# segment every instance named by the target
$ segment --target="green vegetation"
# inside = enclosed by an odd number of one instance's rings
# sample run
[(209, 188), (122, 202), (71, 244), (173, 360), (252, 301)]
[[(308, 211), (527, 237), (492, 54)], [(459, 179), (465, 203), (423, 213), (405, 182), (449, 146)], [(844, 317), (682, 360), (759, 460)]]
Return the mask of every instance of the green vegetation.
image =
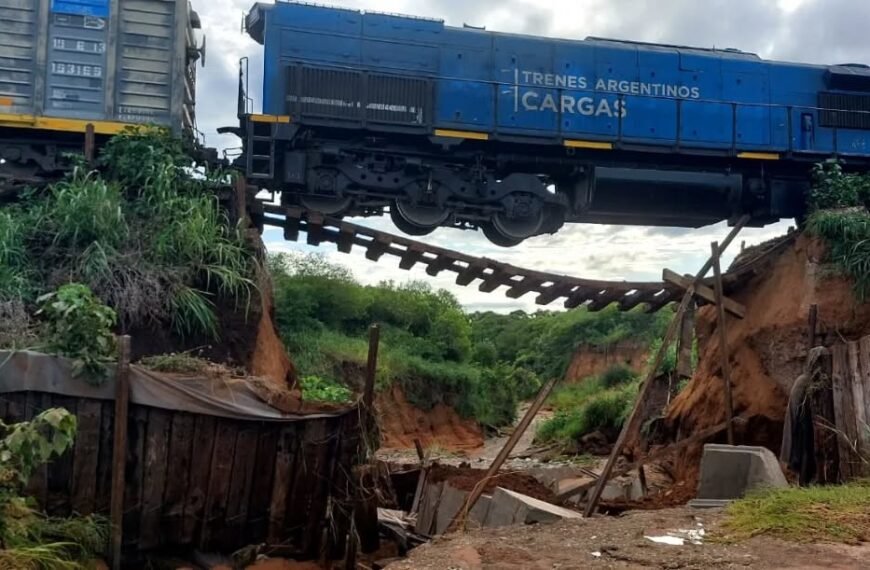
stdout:
[(798, 542), (832, 542), (855, 543), (865, 541), (870, 537), (870, 482), (864, 481), (841, 486), (790, 488), (758, 491), (730, 505), (727, 511), (727, 518), (723, 527), (727, 540), (740, 540), (763, 534)]
[(836, 163), (827, 163), (817, 167), (815, 174), (815, 184), (810, 198), (811, 214), (807, 223), (807, 230), (823, 239), (828, 246), (827, 260), (841, 272), (854, 280), (855, 293), (859, 300), (866, 300), (870, 291), (870, 213), (867, 208), (870, 203), (870, 175), (847, 173)]
[(347, 387), (334, 381), (321, 378), (317, 376), (306, 376), (300, 380), (304, 400), (313, 402), (348, 403), (352, 402), (352, 391)]
[[(442, 402), (455, 408), (462, 416), (475, 418), (484, 426), (499, 427), (513, 422), (518, 401), (534, 397), (545, 379), (562, 376), (579, 343), (604, 344), (626, 339), (651, 340), (659, 335), (667, 318), (638, 312), (621, 313), (612, 308), (595, 314), (582, 309), (569, 312), (540, 312), (530, 315), (521, 312), (505, 315), (490, 313), (466, 314), (451, 294), (416, 281), (401, 285), (387, 282), (374, 286), (359, 285), (347, 269), (331, 264), (319, 255), (277, 255), (269, 259), (275, 288), (276, 322), (303, 377), (317, 377), (316, 385), (346, 385), (360, 390), (368, 345), (366, 336), (369, 324), (378, 323), (382, 329), (377, 386), (401, 385), (410, 403), (427, 410)], [(625, 371), (614, 371), (610, 380), (616, 386), (628, 381)]]
[(89, 561), (105, 550), (108, 539), (109, 523), (101, 517), (52, 518), (41, 515), (28, 506), (28, 501), (20, 495), (24, 486), (37, 467), (66, 451), (72, 444), (77, 425), (75, 417), (62, 409), (53, 409), (43, 412), (30, 421), (12, 425), (0, 424), (4, 434), (0, 444), (0, 554), (0, 568), (28, 570), (56, 569), (85, 570)]
[(536, 434), (536, 440), (543, 442), (559, 441), (565, 443), (579, 440), (582, 436), (595, 431), (600, 431), (606, 434), (618, 431), (622, 426), (629, 413), (639, 386), (639, 380), (631, 370), (621, 366), (614, 366), (598, 376), (587, 378), (579, 383), (563, 386), (557, 389), (551, 397), (550, 402), (555, 412), (554, 416), (540, 425)]
[(62, 286), (55, 292), (42, 296), (38, 300), (42, 308), (36, 314), (44, 318), (48, 348), (72, 359), (73, 376), (85, 375), (85, 378), (98, 383), (105, 379), (105, 369), (102, 363), (111, 359), (115, 351), (115, 342), (112, 330), (117, 318), (114, 311), (101, 303), (86, 286), (74, 283)]
[(100, 301), (114, 310), (123, 329), (169, 325), (180, 336), (200, 335), (214, 340), (221, 334), (215, 306), (246, 306), (254, 288), (255, 258), (245, 245), (240, 232), (230, 227), (219, 206), (214, 188), (231, 180), (225, 172), (199, 172), (180, 141), (157, 129), (130, 130), (112, 139), (103, 150), (97, 168), (91, 171), (79, 164), (64, 181), (27, 193), (19, 203), (0, 210), (0, 303), (20, 303), (32, 311), (38, 298), (67, 283), (78, 283), (89, 288)]
[(158, 372), (182, 374), (196, 374), (204, 371), (213, 364), (206, 360), (192, 355), (188, 353), (168, 353), (170, 354), (155, 355), (142, 358), (139, 362), (140, 365)]

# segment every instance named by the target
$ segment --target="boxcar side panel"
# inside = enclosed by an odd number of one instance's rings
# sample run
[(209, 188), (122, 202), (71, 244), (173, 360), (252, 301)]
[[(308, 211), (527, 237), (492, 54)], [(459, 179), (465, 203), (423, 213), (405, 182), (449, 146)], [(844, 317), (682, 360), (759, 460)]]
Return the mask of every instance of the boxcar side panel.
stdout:
[(39, 23), (40, 0), (5, 0), (0, 9), (0, 81), (0, 113), (28, 114), (33, 112), (35, 91), (37, 59), (37, 43)]

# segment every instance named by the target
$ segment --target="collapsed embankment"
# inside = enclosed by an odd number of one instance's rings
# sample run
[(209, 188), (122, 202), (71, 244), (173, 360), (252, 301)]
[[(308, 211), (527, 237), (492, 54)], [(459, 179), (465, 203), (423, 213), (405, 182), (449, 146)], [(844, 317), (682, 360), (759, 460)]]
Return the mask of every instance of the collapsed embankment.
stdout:
[(381, 448), (386, 450), (407, 449), (414, 448), (414, 439), (419, 440), (423, 447), (436, 447), (449, 452), (468, 451), (483, 447), (484, 437), (481, 427), (474, 420), (462, 418), (454, 409), (439, 402), (430, 411), (425, 411), (412, 405), (407, 399), (401, 386), (396, 383), (377, 394), (375, 404), (381, 437)]
[[(834, 274), (821, 264), (824, 249), (817, 241), (803, 235), (771, 261), (767, 269), (729, 295), (746, 306), (746, 316), (743, 320), (727, 316), (727, 347), (730, 357), (735, 416), (746, 419), (735, 427), (735, 438), (739, 444), (765, 446), (778, 453), (789, 392), (802, 370), (809, 347), (809, 330), (808, 321), (811, 305), (817, 305), (819, 330), (830, 339), (840, 338), (851, 340), (870, 333), (870, 304), (857, 302), (849, 279)], [(726, 418), (715, 307), (707, 306), (698, 311), (696, 324), (699, 349), (699, 364), (691, 381), (668, 409), (665, 420), (665, 430), (672, 441), (682, 439), (722, 423)], [(695, 487), (702, 448), (700, 443), (676, 456), (675, 475), (686, 486)]]

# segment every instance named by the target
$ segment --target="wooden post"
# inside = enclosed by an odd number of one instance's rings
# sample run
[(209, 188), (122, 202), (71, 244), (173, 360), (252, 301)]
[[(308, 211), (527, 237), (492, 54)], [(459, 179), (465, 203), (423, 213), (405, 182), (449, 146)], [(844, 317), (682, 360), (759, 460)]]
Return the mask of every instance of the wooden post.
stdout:
[(367, 410), (371, 410), (373, 403), (375, 383), (376, 382), (377, 362), (379, 346), (379, 337), (380, 331), (379, 326), (375, 324), (370, 327), (369, 332), (369, 345), (367, 366), (365, 384), (363, 396), (363, 403)]
[(237, 224), (240, 229), (246, 229), (248, 225), (247, 210), (247, 181), (244, 176), (240, 175), (235, 180), (233, 196), (233, 213), (236, 218), (233, 222)]
[[(693, 367), (692, 358), (694, 338), (694, 325), (695, 303), (690, 303), (687, 307), (680, 324), (680, 328), (678, 338), (677, 367), (676, 374), (678, 379), (687, 379), (692, 377), (693, 373)], [(670, 390), (669, 392), (669, 401), (670, 399)]]
[(721, 369), (725, 392), (727, 431), (727, 440), (729, 445), (735, 445), (733, 429), (733, 421), (734, 415), (732, 393), (730, 361), (727, 343), (726, 318), (723, 301), (724, 295), (722, 278), (721, 274), (720, 257), (721, 252), (717, 242), (712, 242), (711, 247), (714, 273), (717, 315), (717, 324), (721, 365)]
[(447, 531), (455, 530), (464, 524), (466, 516), (473, 508), (484, 492), (485, 482), (495, 476), (527, 429), (549, 396), (558, 381), (558, 377), (554, 377), (542, 387), (534, 401), (490, 466), (480, 483), (469, 493), (460, 509), (459, 509), (448, 527)]
[(816, 334), (818, 327), (817, 323), (818, 321), (818, 304), (814, 304), (810, 306), (809, 317), (809, 336), (808, 334), (809, 348), (810, 350), (816, 347)]
[[(713, 265), (714, 259), (710, 258), (699, 271), (691, 284), (687, 288), (675, 315), (670, 323), (660, 347), (648, 371), (637, 396), (631, 413), (625, 423), (601, 474), (587, 503), (584, 516), (589, 517), (596, 511), (602, 493), (612, 473), (617, 460), (629, 436), (635, 430), (635, 424), (640, 420), (640, 411), (669, 347), (675, 336), (688, 305), (693, 301), (696, 283), (704, 278)], [(720, 252), (725, 250), (748, 222), (750, 217), (746, 215), (739, 219), (723, 242)]]
[(114, 419), (114, 434), (112, 464), (112, 480), (110, 502), (111, 542), (111, 558), (113, 570), (121, 570), (121, 555), (123, 534), (122, 523), (124, 508), (125, 467), (126, 459), (129, 400), (130, 391), (129, 376), (131, 348), (130, 337), (126, 335), (119, 338), (118, 359), (116, 370), (116, 389)]
[(95, 153), (95, 129), (93, 123), (87, 123), (85, 130), (84, 157), (88, 167), (92, 167), (94, 163)]

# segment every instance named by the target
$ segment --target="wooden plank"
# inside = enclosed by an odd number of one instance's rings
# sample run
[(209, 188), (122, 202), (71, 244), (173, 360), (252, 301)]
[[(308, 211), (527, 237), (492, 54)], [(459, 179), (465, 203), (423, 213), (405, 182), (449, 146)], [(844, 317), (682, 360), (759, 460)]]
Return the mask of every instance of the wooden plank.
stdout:
[(386, 251), (388, 247), (392, 242), (392, 237), (387, 234), (381, 234), (377, 234), (365, 253), (366, 258), (372, 261), (379, 261)]
[(854, 468), (854, 443), (856, 439), (855, 418), (852, 393), (849, 383), (848, 349), (846, 345), (840, 344), (832, 347), (832, 380), (835, 427), (838, 433), (838, 451), (840, 463), (840, 475), (843, 482), (852, 480), (857, 474)]
[(140, 550), (150, 550), (160, 545), (161, 535), (160, 529), (163, 505), (163, 497), (166, 483), (167, 461), (172, 417), (169, 411), (151, 408), (149, 413), (144, 452), (144, 472), (140, 536), (139, 546)]
[(88, 515), (94, 513), (96, 509), (97, 475), (101, 429), (102, 402), (95, 400), (81, 399), (78, 404), (77, 418), (78, 422), (78, 428), (75, 440), (73, 463), (71, 505), (74, 512), (83, 515)]
[(337, 447), (340, 443), (340, 417), (321, 420), (316, 420), (312, 434), (314, 441), (313, 463), (309, 473), (310, 485), (306, 497), (308, 506), (306, 510), (306, 528), (303, 536), (302, 551), (312, 558), (317, 558), (319, 554), (322, 534), (327, 527), (327, 505), (331, 482), (332, 466), (337, 459)]
[(259, 424), (254, 422), (246, 422), (239, 430), (235, 446), (236, 450), (233, 461), (224, 527), (223, 532), (224, 538), (221, 542), (223, 549), (236, 548), (246, 545), (245, 538), (245, 531), (248, 520), (248, 513), (257, 449)]
[[(663, 280), (676, 286), (684, 290), (692, 283), (692, 278), (679, 275), (675, 272), (668, 269), (664, 269), (663, 274)], [(745, 318), (746, 312), (745, 306), (736, 302), (729, 298), (723, 296), (724, 307), (729, 313), (741, 319)], [(716, 303), (716, 295), (714, 290), (704, 284), (698, 283), (695, 288), (695, 292), (698, 296), (711, 303)]]
[[(48, 466), (48, 478), (46, 507), (49, 515), (66, 517), (72, 514), (71, 496), (74, 450), (70, 449), (58, 458), (50, 462)], [(78, 399), (61, 396), (52, 396), (52, 407), (65, 409), (75, 416), (78, 412), (77, 405)]]
[[(870, 455), (870, 447), (865, 447), (865, 434), (867, 427), (867, 417), (864, 404), (865, 399), (863, 378), (860, 370), (859, 355), (859, 346), (858, 342), (849, 342), (847, 345), (849, 362), (850, 382), (852, 391), (855, 421), (856, 447), (858, 457), (865, 457)], [(865, 470), (861, 469), (862, 474)]]
[(455, 268), (455, 258), (442, 253), (440, 254), (428, 264), (425, 271), (430, 276), (437, 276), (442, 271), (449, 269)]
[(573, 309), (578, 307), (587, 301), (593, 293), (597, 293), (594, 290), (583, 286), (578, 286), (568, 295), (564, 305), (568, 309)]
[(635, 290), (623, 296), (618, 303), (621, 311), (629, 311), (637, 306), (650, 300), (655, 297), (657, 291), (649, 290)]
[(413, 243), (406, 251), (404, 255), (402, 255), (399, 266), (402, 270), (411, 270), (423, 257), (424, 250), (420, 244)]
[(314, 246), (318, 246), (323, 240), (323, 228), (325, 220), (323, 215), (317, 212), (309, 211), (307, 214), (307, 224), (306, 228), (307, 236), (307, 244)]
[(230, 487), (234, 457), (239, 428), (235, 422), (218, 418), (211, 463), (211, 472), (205, 504), (203, 527), (199, 543), (201, 549), (208, 550), (220, 547), (219, 541), (223, 535), (219, 532), (226, 520), (228, 497)]
[(525, 277), (519, 282), (508, 289), (506, 293), (507, 298), (518, 299), (524, 295), (540, 287), (543, 283), (541, 280), (529, 277)]
[(337, 242), (337, 248), (339, 252), (348, 254), (351, 253), (354, 243), (354, 230), (352, 226), (342, 221), (339, 228), (339, 236)]
[[(128, 456), (129, 402), (130, 387), (129, 378), (131, 351), (131, 337), (123, 334), (118, 340), (118, 356), (116, 364), (114, 403), (112, 413), (113, 417), (112, 446), (112, 452), (109, 469), (111, 478), (109, 495), (110, 499), (110, 557), (113, 570), (120, 570), (121, 566), (124, 520), (124, 501), (126, 494)], [(103, 463), (107, 463), (104, 456)]]
[[(861, 381), (863, 386), (864, 404), (865, 415), (868, 419), (868, 424), (870, 424), (870, 336), (865, 336), (859, 342), (860, 347), (861, 375)], [(865, 425), (863, 432), (865, 445), (865, 449), (870, 450), (870, 425)], [(865, 470), (865, 475), (870, 476), (870, 465)]]
[(182, 532), (179, 543), (183, 545), (189, 545), (197, 543), (202, 532), (204, 512), (211, 471), (211, 464), (215, 441), (216, 423), (217, 419), (211, 416), (196, 415), (193, 442), (193, 450), (184, 509)]
[(260, 427), (257, 448), (248, 517), (246, 528), (247, 541), (250, 545), (262, 542), (266, 539), (269, 528), (269, 508), (271, 503), (279, 432), (279, 428), (271, 424), (265, 424)]
[[(124, 471), (124, 495), (121, 504), (123, 515), (122, 519), (123, 529), (123, 544), (132, 549), (138, 549), (138, 539), (141, 526), (141, 521), (145, 455), (145, 445), (148, 417), (148, 408), (136, 405), (129, 407), (127, 427), (127, 454), (126, 467)], [(116, 422), (120, 421), (116, 414)]]
[[(95, 507), (97, 513), (108, 515), (111, 509), (112, 469), (113, 440), (114, 432), (114, 411), (115, 405), (114, 401), (102, 401), (99, 455), (97, 470), (97, 489)], [(120, 488), (123, 494), (123, 484)], [(123, 470), (123, 460), (121, 464)]]
[(476, 279), (482, 277), (487, 266), (486, 262), (476, 261), (471, 263), (457, 274), (456, 280), (456, 284), (462, 286), (467, 286)]
[[(724, 300), (725, 300), (720, 265), (721, 252), (717, 242), (712, 242), (711, 247), (711, 256), (714, 273), (715, 285), (714, 297), (717, 310), (717, 319), (716, 324), (719, 341), (720, 362), (721, 374), (723, 382), (726, 408), (727, 434), (727, 441), (729, 445), (735, 445), (733, 426), (734, 413), (733, 404), (730, 356), (727, 344), (727, 325)], [(686, 307), (681, 324), (685, 321), (685, 316), (689, 311), (689, 307), (695, 303), (693, 299)]]
[(478, 287), (479, 291), (486, 293), (491, 293), (504, 284), (503, 283), (507, 276), (500, 269), (496, 269), (493, 274), (484, 278), (482, 282)]
[(621, 291), (608, 291), (604, 291), (595, 296), (588, 306), (588, 310), (592, 312), (601, 311), (613, 303), (618, 301), (625, 293)]
[(292, 424), (281, 429), (278, 439), (274, 469), (273, 486), (269, 511), (268, 542), (272, 544), (281, 544), (286, 538), (285, 524), (286, 522), (288, 498), (292, 495), (292, 488), (295, 481), (294, 473), (295, 461), (298, 449), (298, 437), (296, 427)]
[(184, 532), (184, 512), (192, 462), (195, 421), (195, 415), (176, 411), (172, 416), (168, 450), (166, 483), (163, 501), (163, 514), (161, 520), (161, 529), (164, 544), (174, 543)]

